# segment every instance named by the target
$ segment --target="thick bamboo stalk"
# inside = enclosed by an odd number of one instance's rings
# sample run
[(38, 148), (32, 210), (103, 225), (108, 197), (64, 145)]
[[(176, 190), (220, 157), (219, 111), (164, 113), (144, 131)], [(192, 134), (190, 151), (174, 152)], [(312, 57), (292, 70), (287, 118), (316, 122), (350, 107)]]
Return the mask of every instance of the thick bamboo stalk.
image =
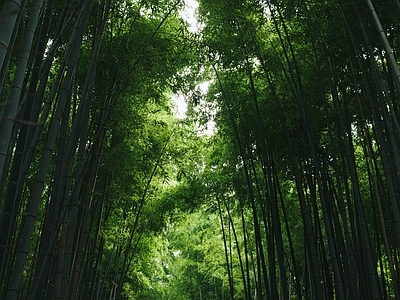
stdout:
[[(11, 52), (14, 46), (15, 34), (18, 29), (20, 24), (18, 20), (24, 7), (25, 7), (26, 1), (24, 0), (9, 0), (4, 3), (0, 15), (0, 72), (4, 77), (0, 79), (0, 84), (4, 84), (6, 72), (4, 71), (8, 68), (10, 56), (6, 54)], [(4, 88), (0, 86), (0, 92)], [(0, 104), (2, 101), (0, 97)], [(0, 166), (0, 171), (2, 168)]]
[[(0, 171), (2, 174), (6, 157), (9, 150), (12, 132), (14, 127), (18, 104), (19, 104), (25, 78), (26, 70), (31, 53), (32, 46), (36, 29), (39, 22), (39, 17), (43, 4), (43, 0), (36, 0), (32, 8), (32, 12), (29, 18), (17, 64), (15, 74), (5, 105), (1, 108), (0, 119)], [(13, 205), (10, 211), (3, 209), (1, 216), (0, 224), (6, 224), (6, 228), (2, 229), (6, 238), (11, 239), (14, 234), (12, 231), (13, 226), (9, 226), (16, 214), (18, 207)], [(9, 247), (9, 239), (6, 243), (0, 242), (0, 279), (2, 276), (7, 258), (7, 254)], [(3, 30), (10, 29), (5, 25), (0, 24), (0, 42), (5, 33)], [(12, 1), (7, 1), (6, 6), (4, 8), (5, 12), (9, 8), (7, 4)], [(1, 57), (1, 46), (0, 49), (0, 62), (2, 62)], [(4, 40), (0, 45), (5, 45)], [(12, 30), (7, 33), (11, 35)], [(12, 18), (8, 19), (11, 23)], [(17, 11), (16, 13), (12, 15), (17, 15)], [(1, 15), (0, 16), (0, 20), (2, 20)]]
[(371, 0), (366, 0), (366, 2), (372, 16), (374, 23), (384, 47), (386, 58), (387, 56), (388, 63), (394, 75), (396, 82), (397, 90), (400, 95), (400, 71), (395, 57), (392, 49), (388, 41), (385, 31), (382, 26), (373, 4)]

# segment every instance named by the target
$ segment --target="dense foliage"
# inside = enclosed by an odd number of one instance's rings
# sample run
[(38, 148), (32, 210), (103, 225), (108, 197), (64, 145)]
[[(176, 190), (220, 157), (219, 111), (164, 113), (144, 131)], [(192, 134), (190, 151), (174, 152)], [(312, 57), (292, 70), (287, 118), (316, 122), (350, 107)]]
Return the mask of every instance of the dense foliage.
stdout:
[[(264, 0), (256, 1), (200, 0), (197, 13), (200, 31), (191, 32), (182, 17), (185, 1), (151, 0), (126, 1), (96, 0), (69, 1), (39, 0), (7, 0), (2, 2), (0, 23), (0, 299), (343, 299), (400, 299), (399, 277), (400, 241), (400, 138), (399, 112), (400, 78), (398, 52), (400, 48), (400, 3), (396, 0), (316, 1)], [(173, 100), (177, 94), (185, 95), (190, 110), (184, 120), (175, 117)], [(216, 125), (213, 134), (204, 134), (211, 121)], [(203, 82), (210, 84), (207, 92), (200, 91)]]

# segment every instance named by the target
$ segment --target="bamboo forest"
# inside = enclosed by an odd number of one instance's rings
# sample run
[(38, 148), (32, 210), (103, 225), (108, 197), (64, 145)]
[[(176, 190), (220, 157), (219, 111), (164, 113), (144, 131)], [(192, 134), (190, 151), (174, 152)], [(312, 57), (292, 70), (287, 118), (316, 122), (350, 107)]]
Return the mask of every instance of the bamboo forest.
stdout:
[(207, 300), (260, 299), (285, 300), (400, 299), (400, 0), (4, 0), (0, 2), (0, 299), (9, 300), (132, 300)]

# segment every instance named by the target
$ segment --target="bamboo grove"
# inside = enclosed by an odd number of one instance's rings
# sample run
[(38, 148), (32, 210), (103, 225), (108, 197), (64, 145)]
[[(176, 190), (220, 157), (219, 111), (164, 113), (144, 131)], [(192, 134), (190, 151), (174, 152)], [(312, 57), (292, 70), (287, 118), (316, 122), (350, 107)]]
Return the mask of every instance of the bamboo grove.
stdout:
[[(225, 237), (243, 245), (235, 250), (240, 257), (240, 274), (244, 299), (399, 299), (399, 206), (398, 129), (399, 73), (396, 49), (399, 45), (399, 17), (400, 7), (396, 1), (324, 1), (261, 1), (257, 2), (201, 1), (201, 15), (204, 20), (204, 42), (216, 78), (207, 98), (218, 103), (217, 121), (220, 140), (227, 147), (224, 161), (215, 153), (215, 172), (231, 174), (229, 186), (224, 182), (213, 185), (221, 214), (221, 223), (227, 228), (239, 227), (243, 232), (242, 241), (236, 241), (236, 235)], [(230, 274), (231, 299), (236, 299), (233, 279)], [(230, 215), (242, 214), (241, 223), (234, 223)], [(226, 262), (232, 271), (232, 260), (227, 254)]]
[[(198, 1), (199, 32), (190, 32), (180, 13), (187, 3), (183, 1), (153, 0), (114, 1), (110, 0), (4, 0), (0, 8), (0, 299), (371, 299), (400, 299), (400, 124), (400, 76), (398, 54), (400, 47), (400, 2), (396, 0), (312, 0)], [(186, 94), (189, 106), (188, 115), (183, 121), (174, 116), (172, 94)], [(213, 119), (216, 131), (208, 136), (199, 131)], [(205, 81), (211, 83), (206, 93), (199, 92), (199, 84)]]
[(161, 205), (155, 195), (156, 183), (163, 180), (163, 166), (170, 156), (173, 134), (179, 131), (180, 126), (173, 119), (168, 95), (183, 84), (177, 73), (190, 63), (190, 40), (185, 38), (186, 27), (178, 16), (179, 2), (165, 2), (63, 1), (4, 1), (0, 18), (1, 104), (0, 157), (1, 181), (0, 185), (1, 215), (0, 255), (1, 299), (98, 299), (121, 298), (131, 277), (140, 238), (147, 232), (158, 229), (163, 220), (148, 217)]

